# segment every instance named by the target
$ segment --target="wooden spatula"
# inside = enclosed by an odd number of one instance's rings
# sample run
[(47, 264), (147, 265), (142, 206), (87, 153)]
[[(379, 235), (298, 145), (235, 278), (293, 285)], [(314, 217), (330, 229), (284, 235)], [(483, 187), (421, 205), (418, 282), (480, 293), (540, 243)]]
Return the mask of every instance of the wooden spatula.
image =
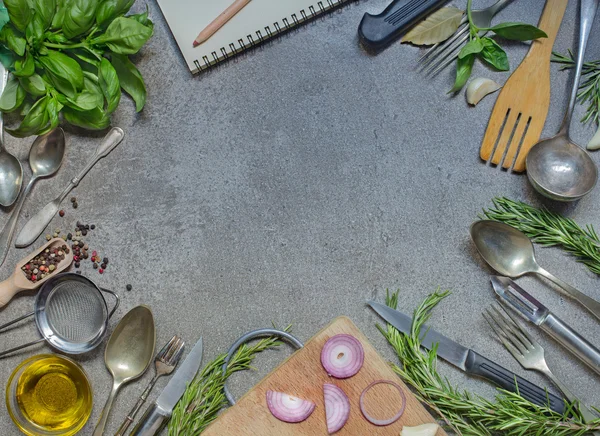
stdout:
[(569, 0), (547, 0), (538, 26), (547, 33), (548, 37), (533, 41), (530, 49), (523, 61), (508, 79), (499, 95), (490, 118), (480, 150), (480, 157), (484, 160), (499, 165), (506, 169), (512, 168), (515, 172), (525, 171), (525, 159), (531, 147), (538, 142), (545, 123), (550, 101), (550, 60), (554, 43)]
[(52, 277), (67, 269), (71, 264), (73, 260), (73, 256), (72, 249), (65, 253), (65, 258), (55, 265), (55, 270), (43, 278), (34, 282), (28, 279), (22, 269), (30, 260), (34, 258), (44, 250), (48, 248), (59, 248), (67, 244), (62, 238), (54, 238), (35, 251), (29, 254), (18, 262), (12, 275), (0, 283), (0, 307), (5, 306), (12, 298), (17, 293), (26, 290), (35, 290)]

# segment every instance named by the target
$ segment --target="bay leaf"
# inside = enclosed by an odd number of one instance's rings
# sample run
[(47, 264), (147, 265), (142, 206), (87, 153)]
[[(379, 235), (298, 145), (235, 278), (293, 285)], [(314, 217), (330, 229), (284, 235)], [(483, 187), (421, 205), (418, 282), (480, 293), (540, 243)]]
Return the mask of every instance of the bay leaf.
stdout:
[(429, 45), (441, 42), (452, 36), (459, 26), (464, 12), (458, 8), (452, 7), (444, 7), (431, 14), (423, 21), (411, 29), (401, 40), (401, 42), (409, 42), (418, 45)]

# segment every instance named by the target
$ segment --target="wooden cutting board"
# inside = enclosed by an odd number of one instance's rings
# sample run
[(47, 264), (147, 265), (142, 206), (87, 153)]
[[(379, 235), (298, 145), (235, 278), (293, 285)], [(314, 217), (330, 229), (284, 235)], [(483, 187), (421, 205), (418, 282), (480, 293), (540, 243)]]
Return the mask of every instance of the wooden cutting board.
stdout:
[[(323, 390), (323, 383), (331, 383), (340, 387), (348, 395), (351, 405), (350, 417), (346, 425), (335, 435), (369, 435), (388, 435), (399, 436), (403, 425), (413, 426), (435, 421), (396, 374), (392, 371), (387, 362), (383, 359), (348, 317), (339, 317), (318, 333), (301, 349), (291, 356), (238, 401), (236, 405), (228, 409), (204, 432), (202, 436), (246, 435), (250, 436), (327, 435)], [(362, 391), (372, 382), (377, 380), (390, 380), (401, 386), (406, 396), (406, 408), (402, 417), (394, 424), (384, 427), (374, 426), (364, 418), (360, 410), (359, 399)], [(339, 380), (328, 376), (320, 362), (321, 349), (328, 338), (340, 333), (345, 333), (354, 336), (362, 343), (365, 354), (364, 364), (359, 373), (349, 379)], [(316, 404), (316, 408), (308, 419), (301, 423), (291, 424), (280, 421), (271, 415), (266, 403), (266, 390), (275, 390), (312, 401)], [(392, 417), (398, 409), (400, 398), (398, 393), (388, 386), (379, 384), (367, 395), (369, 411), (386, 413), (378, 418)], [(448, 436), (440, 427), (436, 436)]]

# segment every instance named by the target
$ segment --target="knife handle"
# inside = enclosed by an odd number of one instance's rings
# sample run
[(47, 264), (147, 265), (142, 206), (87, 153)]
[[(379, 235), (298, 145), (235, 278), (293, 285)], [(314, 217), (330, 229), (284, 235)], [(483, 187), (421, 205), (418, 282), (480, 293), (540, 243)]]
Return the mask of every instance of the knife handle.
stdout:
[(374, 50), (379, 50), (388, 45), (408, 30), (412, 26), (448, 1), (449, 0), (394, 0), (383, 12), (378, 15), (373, 15), (366, 12), (362, 19), (358, 31), (360, 40), (367, 49)]
[(146, 411), (138, 423), (131, 432), (129, 436), (153, 436), (159, 434), (170, 418), (171, 413), (164, 410), (155, 403), (153, 403)]
[(534, 384), (526, 380), (474, 351), (469, 350), (465, 365), (467, 373), (479, 376), (491, 381), (507, 391), (516, 392), (518, 386), (518, 393), (524, 398), (540, 406), (548, 405), (554, 411), (561, 414), (565, 413), (565, 404), (564, 399), (556, 396)]

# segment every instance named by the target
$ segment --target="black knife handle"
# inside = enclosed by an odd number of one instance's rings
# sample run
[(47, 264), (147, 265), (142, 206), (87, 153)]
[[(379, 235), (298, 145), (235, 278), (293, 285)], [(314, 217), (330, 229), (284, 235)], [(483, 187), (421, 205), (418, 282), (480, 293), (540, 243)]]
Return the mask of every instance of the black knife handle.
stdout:
[(365, 14), (362, 19), (358, 31), (360, 40), (367, 49), (374, 50), (379, 50), (388, 45), (408, 30), (412, 26), (448, 1), (449, 0), (394, 0), (383, 12), (378, 15)]
[[(517, 392), (517, 386), (519, 394), (526, 399), (540, 406), (547, 405), (556, 412), (563, 414), (565, 411), (565, 403), (563, 399), (552, 394), (519, 376), (473, 351), (470, 349), (465, 364), (467, 373), (477, 375), (493, 382), (508, 391)], [(515, 378), (517, 385), (515, 386)]]

